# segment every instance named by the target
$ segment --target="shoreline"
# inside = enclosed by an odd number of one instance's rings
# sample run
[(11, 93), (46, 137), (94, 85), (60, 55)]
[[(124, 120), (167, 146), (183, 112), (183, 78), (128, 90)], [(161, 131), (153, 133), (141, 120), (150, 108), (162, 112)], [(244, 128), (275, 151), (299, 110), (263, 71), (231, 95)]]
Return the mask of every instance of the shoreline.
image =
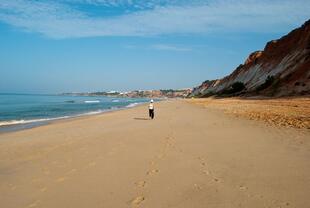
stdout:
[[(302, 101), (302, 105), (307, 106), (308, 103), (310, 107), (310, 97), (294, 97), (272, 98), (264, 97), (238, 98), (235, 97), (231, 98), (203, 98), (181, 99), (184, 101), (193, 104), (203, 106), (207, 108), (217, 110), (226, 114), (232, 116), (236, 118), (243, 118), (248, 120), (261, 121), (265, 124), (274, 126), (310, 130), (310, 108), (308, 107), (305, 112), (304, 111), (305, 116), (301, 116), (306, 119), (302, 125), (294, 123), (288, 120), (287, 115), (283, 115), (283, 113), (275, 115), (265, 115), (269, 113), (266, 109), (258, 113), (257, 111), (253, 112), (252, 102), (265, 102), (269, 105), (268, 101), (270, 102), (278, 107), (280, 106), (286, 108), (283, 110), (289, 111), (288, 107), (297, 107), (293, 110), (300, 108), (295, 102)], [(31, 129), (56, 123), (68, 121), (95, 116), (98, 116), (119, 111), (121, 111), (139, 107), (140, 106), (147, 105), (147, 101), (142, 103), (137, 103), (133, 106), (127, 106), (115, 109), (108, 109), (98, 113), (90, 114), (90, 112), (83, 114), (75, 115), (71, 116), (52, 119), (47, 121), (26, 123), (27, 124), (16, 124), (5, 126), (0, 126), (0, 135), (3, 134)], [(165, 100), (159, 100), (155, 103), (166, 101), (175, 101), (180, 99), (167, 99)], [(263, 117), (277, 116), (277, 119), (269, 120)], [(246, 106), (246, 109), (240, 110), (239, 104)], [(281, 123), (277, 123), (278, 120), (281, 120)], [(259, 103), (257, 104), (259, 105), (263, 106), (267, 104), (262, 105)], [(285, 104), (290, 101), (289, 105)], [(247, 111), (252, 110), (250, 113)]]
[[(53, 118), (45, 118), (41, 121), (27, 122), (27, 120), (24, 120), (28, 123), (12, 124), (4, 125), (0, 126), (0, 135), (6, 133), (21, 131), (38, 127), (52, 124), (56, 122), (68, 121), (69, 120), (82, 118), (84, 117), (95, 116), (109, 113), (114, 112), (125, 110), (148, 104), (146, 103), (148, 102), (144, 102), (142, 103), (137, 103), (136, 102), (134, 106), (128, 106), (112, 109), (100, 110), (100, 112), (96, 113), (93, 112), (95, 111), (91, 111), (86, 113), (68, 116), (65, 116)], [(42, 120), (40, 119), (33, 119), (36, 120)], [(161, 101), (156, 101), (159, 102)]]

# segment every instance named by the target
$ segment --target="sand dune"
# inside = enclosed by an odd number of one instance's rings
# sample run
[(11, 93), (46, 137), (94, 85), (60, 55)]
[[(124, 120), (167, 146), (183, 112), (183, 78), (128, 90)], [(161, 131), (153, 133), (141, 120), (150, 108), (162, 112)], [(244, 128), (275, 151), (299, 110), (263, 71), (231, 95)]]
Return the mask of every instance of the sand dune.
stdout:
[(145, 207), (149, 208), (182, 207), (186, 208), (205, 207), (310, 207), (310, 168), (309, 164), (310, 152), (310, 131), (305, 130), (267, 126), (263, 123), (230, 117), (219, 111), (181, 101), (167, 101), (155, 104), (156, 110), (155, 120), (148, 120), (145, 106), (114, 112), (57, 122), (44, 126), (17, 132), (0, 134), (0, 207), (8, 208), (61, 207), (114, 207)]

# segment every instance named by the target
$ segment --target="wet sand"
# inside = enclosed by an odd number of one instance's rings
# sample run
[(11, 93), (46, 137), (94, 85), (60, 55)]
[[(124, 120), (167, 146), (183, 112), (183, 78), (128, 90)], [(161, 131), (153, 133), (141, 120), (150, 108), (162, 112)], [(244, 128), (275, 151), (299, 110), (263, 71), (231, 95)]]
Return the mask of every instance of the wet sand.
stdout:
[(0, 207), (9, 208), (60, 207), (102, 207), (106, 208), (139, 207), (153, 208), (178, 207), (190, 208), (207, 207), (291, 207), (308, 208), (310, 203), (310, 168), (309, 164), (310, 152), (310, 131), (306, 129), (298, 129), (269, 126), (261, 122), (232, 117), (219, 110), (189, 103), (185, 101), (167, 101), (155, 104), (155, 120), (147, 119), (147, 105), (126, 110), (56, 122), (52, 124), (22, 131), (0, 134)]

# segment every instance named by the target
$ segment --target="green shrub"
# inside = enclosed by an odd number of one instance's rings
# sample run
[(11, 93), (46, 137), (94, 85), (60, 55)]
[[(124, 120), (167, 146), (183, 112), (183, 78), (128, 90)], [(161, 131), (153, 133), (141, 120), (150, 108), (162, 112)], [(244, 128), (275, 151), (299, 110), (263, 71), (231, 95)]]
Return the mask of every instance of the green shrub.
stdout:
[(273, 84), (275, 80), (274, 76), (267, 76), (267, 77), (264, 83), (257, 87), (256, 90), (257, 92), (263, 90), (267, 88)]
[(202, 98), (206, 98), (209, 97), (216, 95), (217, 94), (212, 91), (211, 91), (209, 92), (208, 92), (202, 95)]
[(236, 82), (234, 83), (230, 86), (230, 87), (223, 90), (220, 94), (221, 95), (229, 95), (237, 93), (245, 89), (245, 85), (241, 82)]
[(244, 88), (245, 90), (245, 85), (241, 82), (236, 82), (232, 84), (232, 93), (234, 93), (242, 91)]

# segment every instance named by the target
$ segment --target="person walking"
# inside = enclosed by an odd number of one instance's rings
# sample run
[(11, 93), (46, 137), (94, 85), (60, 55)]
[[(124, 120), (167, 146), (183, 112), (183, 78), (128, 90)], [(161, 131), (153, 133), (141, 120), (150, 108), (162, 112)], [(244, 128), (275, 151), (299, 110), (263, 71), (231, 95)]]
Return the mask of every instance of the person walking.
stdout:
[(154, 119), (154, 106), (153, 102), (155, 101), (151, 100), (149, 106), (149, 117), (152, 119)]

